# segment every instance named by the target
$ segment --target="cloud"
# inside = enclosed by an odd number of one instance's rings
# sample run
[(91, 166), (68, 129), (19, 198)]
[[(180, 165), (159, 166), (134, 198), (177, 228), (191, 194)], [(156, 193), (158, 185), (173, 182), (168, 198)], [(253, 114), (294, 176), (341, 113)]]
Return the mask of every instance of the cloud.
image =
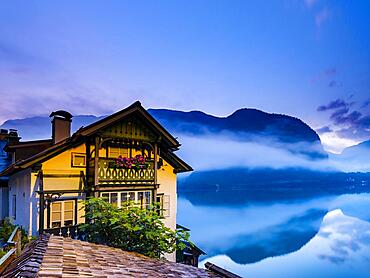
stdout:
[(336, 119), (336, 123), (338, 124), (342, 124), (344, 123), (353, 125), (359, 123), (359, 120), (362, 119), (362, 113), (358, 111), (354, 111), (350, 113), (342, 116), (338, 117), (338, 119)]
[(311, 8), (317, 4), (318, 2), (318, 0), (304, 0), (304, 2), (306, 6), (306, 7)]
[(324, 75), (328, 76), (332, 76), (337, 74), (337, 69), (334, 67), (330, 67), (332, 68), (329, 68), (325, 70), (324, 71)]
[[(326, 151), (330, 152), (331, 153), (338, 154), (342, 152), (342, 150), (346, 148), (357, 144), (361, 142), (358, 140), (351, 139), (350, 137), (342, 137), (339, 135), (334, 131), (333, 132), (321, 133), (320, 136), (321, 141)], [(347, 168), (345, 167), (340, 167), (345, 169)]]
[(335, 80), (333, 80), (329, 82), (328, 86), (331, 87), (336, 87), (337, 84)]
[[(282, 144), (264, 136), (259, 137), (252, 141), (242, 142), (236, 141), (231, 137), (225, 134), (216, 136), (211, 134), (203, 136), (191, 136), (178, 134), (181, 142), (183, 146), (179, 152), (182, 157), (192, 165), (195, 170), (209, 170), (224, 169), (232, 167), (246, 167), (251, 168), (266, 167), (275, 169), (279, 169), (293, 167), (306, 168), (314, 170), (324, 170), (333, 169), (327, 160), (313, 160), (298, 152), (303, 149), (307, 151), (319, 151), (316, 149), (322, 146), (306, 143)], [(214, 154), (217, 154), (217, 159)]]
[(336, 124), (343, 124), (346, 120), (347, 116), (345, 115), (349, 112), (349, 108), (347, 107), (342, 107), (338, 109), (337, 109), (330, 115), (330, 119)]
[(362, 107), (363, 108), (367, 108), (370, 104), (370, 99), (367, 99), (367, 100), (363, 102)]
[(321, 27), (324, 22), (330, 17), (330, 13), (329, 9), (325, 7), (315, 14), (315, 23), (317, 27)]
[(322, 105), (317, 108), (317, 111), (321, 112), (329, 110), (332, 110), (340, 108), (347, 108), (347, 109), (353, 104), (347, 102), (342, 99), (337, 99), (333, 101), (326, 105)]
[(334, 81), (334, 77), (336, 76), (338, 72), (336, 67), (331, 67), (327, 68), (317, 74), (316, 74), (311, 78), (311, 82), (314, 83), (322, 81), (327, 82), (329, 82), (329, 84)]
[(1, 99), (0, 122), (4, 121), (11, 118), (15, 118), (39, 115), (49, 112), (56, 109), (63, 109), (75, 114), (83, 112), (100, 115), (112, 112), (112, 100), (104, 97), (107, 93), (92, 82), (87, 85), (77, 76), (68, 71), (60, 64), (45, 58), (41, 55), (37, 56), (22, 48), (0, 40), (0, 89)]
[[(330, 111), (330, 119), (335, 126), (340, 127), (334, 132), (339, 136), (349, 138), (357, 140), (368, 140), (370, 137), (370, 114), (366, 111), (352, 110), (351, 112), (351, 108), (356, 102), (347, 102), (342, 99), (338, 99), (333, 101), (326, 105), (322, 105), (317, 108), (317, 111), (321, 112)], [(368, 99), (362, 104), (361, 108), (367, 108), (370, 103)]]
[(323, 127), (316, 129), (316, 132), (320, 134), (329, 133), (333, 131), (329, 126), (323, 126)]
[(363, 115), (359, 112), (358, 111), (354, 111), (346, 117), (344, 119), (344, 123), (345, 127), (335, 132), (341, 136), (343, 136), (353, 138), (357, 138), (363, 140), (369, 140), (370, 136), (370, 115)]

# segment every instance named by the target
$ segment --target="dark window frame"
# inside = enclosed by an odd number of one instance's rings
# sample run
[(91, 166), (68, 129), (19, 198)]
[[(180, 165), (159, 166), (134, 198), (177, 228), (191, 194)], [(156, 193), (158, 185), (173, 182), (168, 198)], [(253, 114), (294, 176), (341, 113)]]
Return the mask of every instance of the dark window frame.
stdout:
[[(87, 163), (86, 153), (85, 155), (85, 153), (73, 152), (71, 154), (71, 167), (76, 168), (85, 168)], [(75, 156), (80, 156), (84, 157), (85, 163), (85, 165), (76, 165), (74, 164), (74, 160)]]

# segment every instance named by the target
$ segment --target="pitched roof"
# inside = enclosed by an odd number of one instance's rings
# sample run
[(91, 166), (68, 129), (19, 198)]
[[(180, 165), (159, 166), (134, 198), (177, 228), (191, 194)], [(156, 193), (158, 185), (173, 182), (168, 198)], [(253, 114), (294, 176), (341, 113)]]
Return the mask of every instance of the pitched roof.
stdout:
[(72, 137), (59, 142), (28, 158), (21, 160), (17, 161), (9, 166), (5, 170), (0, 173), (0, 177), (10, 175), (27, 168), (39, 162), (41, 162), (50, 158), (73, 146), (74, 138)]
[[(171, 151), (178, 149), (180, 143), (157, 121), (142, 107), (140, 102), (138, 101), (128, 107), (100, 120), (78, 130), (70, 137), (58, 143), (45, 148), (44, 150), (38, 153), (12, 164), (1, 172), (0, 173), (0, 177), (9, 175), (29, 167), (36, 163), (44, 161), (79, 143), (81, 143), (83, 138), (92, 134), (103, 128), (113, 124), (119, 121), (135, 112), (139, 113), (143, 117), (150, 122), (153, 127), (162, 137), (170, 148), (166, 154), (168, 161), (174, 168), (175, 166), (177, 172), (181, 172), (192, 171), (193, 169), (176, 155)], [(28, 142), (21, 142), (16, 145), (18, 146), (27, 146), (32, 145), (33, 140)], [(41, 140), (35, 142), (38, 144), (52, 142), (48, 140)], [(8, 148), (12, 148), (10, 145)]]
[(28, 277), (36, 277), (38, 271), (41, 265), (47, 247), (49, 236), (47, 235), (42, 235), (39, 239), (32, 242), (27, 245), (23, 251), (20, 256), (13, 260), (7, 267), (0, 275), (3, 278)]
[(24, 160), (31, 157), (52, 146), (53, 144), (51, 139), (47, 139), (45, 140), (40, 140), (28, 141), (18, 142), (14, 144), (9, 144), (5, 146), (4, 150), (8, 152), (16, 152), (16, 158), (20, 160)]
[(98, 130), (113, 124), (119, 121), (123, 118), (135, 112), (139, 113), (143, 117), (147, 120), (158, 133), (162, 135), (164, 140), (168, 143), (169, 146), (176, 149), (180, 146), (180, 143), (152, 116), (144, 109), (139, 101), (136, 102), (129, 106), (115, 113), (100, 120), (80, 129), (75, 133), (84, 136), (90, 135)]
[(22, 255), (10, 264), (5, 270), (2, 277), (159, 277), (196, 277), (213, 278), (227, 277), (208, 270), (202, 269), (187, 265), (154, 259), (132, 252), (127, 252), (120, 249), (62, 237), (56, 236), (47, 236), (43, 235), (24, 251)]

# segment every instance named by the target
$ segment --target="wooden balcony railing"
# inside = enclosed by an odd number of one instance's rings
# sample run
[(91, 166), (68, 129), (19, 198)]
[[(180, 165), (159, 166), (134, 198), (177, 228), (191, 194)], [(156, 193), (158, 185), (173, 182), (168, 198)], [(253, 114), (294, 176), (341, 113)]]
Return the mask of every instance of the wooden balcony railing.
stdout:
[(67, 226), (65, 227), (55, 228), (45, 229), (44, 232), (45, 233), (57, 236), (68, 237), (76, 239), (84, 239), (86, 235), (82, 232), (80, 231), (79, 226), (80, 225), (75, 225), (71, 226)]
[(115, 159), (111, 158), (99, 158), (98, 177), (98, 184), (108, 184), (131, 183), (154, 183), (155, 179), (154, 161), (146, 161), (147, 167), (142, 169), (130, 168), (121, 168), (115, 166)]

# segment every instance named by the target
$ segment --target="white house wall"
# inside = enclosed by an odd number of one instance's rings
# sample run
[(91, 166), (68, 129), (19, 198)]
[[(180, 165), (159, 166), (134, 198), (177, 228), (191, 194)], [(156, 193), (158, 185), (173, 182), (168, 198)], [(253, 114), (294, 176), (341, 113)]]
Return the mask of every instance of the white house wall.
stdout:
[(13, 204), (13, 196), (16, 195), (16, 219), (14, 219), (14, 223), (20, 226), (28, 232), (32, 232), (30, 223), (31, 191), (31, 173), (30, 169), (26, 169), (14, 175), (9, 178), (9, 215), (13, 217), (13, 210), (12, 212)]
[(9, 199), (8, 188), (6, 187), (0, 187), (0, 220), (2, 220), (8, 216), (9, 215), (8, 211), (9, 205)]

